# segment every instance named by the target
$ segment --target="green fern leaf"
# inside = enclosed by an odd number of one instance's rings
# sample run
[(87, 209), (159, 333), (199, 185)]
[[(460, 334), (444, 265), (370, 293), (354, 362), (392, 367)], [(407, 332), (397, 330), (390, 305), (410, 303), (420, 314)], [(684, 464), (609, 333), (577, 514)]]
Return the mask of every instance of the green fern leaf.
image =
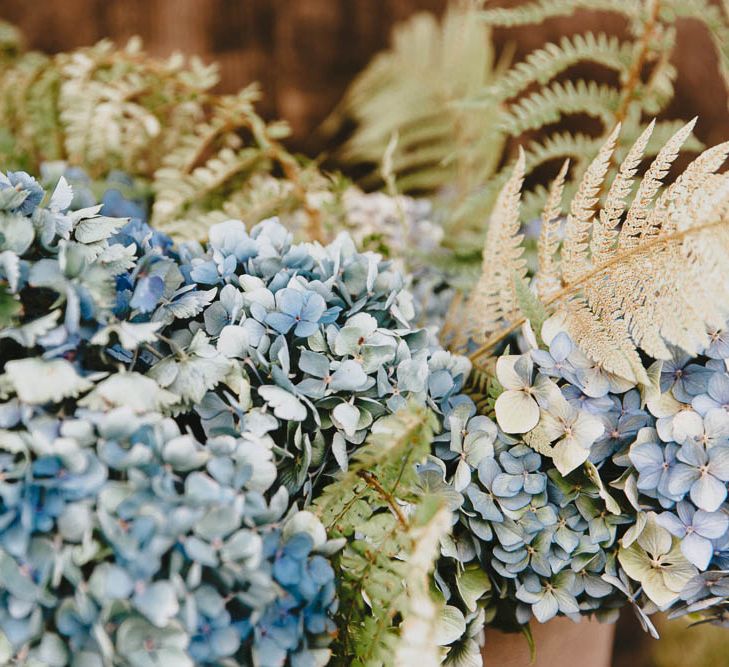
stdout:
[(564, 83), (556, 82), (544, 89), (531, 94), (511, 106), (500, 122), (500, 127), (510, 135), (518, 135), (559, 121), (564, 115), (581, 113), (600, 119), (607, 127), (612, 122), (620, 101), (620, 92), (610, 86), (598, 84), (593, 81), (578, 80), (577, 82), (568, 81)]
[[(429, 592), (429, 576), (438, 552), (437, 545), (450, 528), (450, 518), (440, 500), (434, 497), (419, 495), (414, 463), (428, 456), (436, 421), (434, 415), (422, 406), (411, 404), (408, 408), (377, 422), (368, 441), (354, 456), (347, 471), (314, 501), (315, 509), (332, 537), (343, 537), (348, 541), (335, 563), (340, 583), (339, 638), (333, 652), (336, 664), (364, 666), (406, 664), (402, 660), (416, 657), (426, 665), (437, 665), (439, 653), (432, 640), (438, 609)], [(423, 636), (432, 638), (424, 643)]]
[(558, 44), (550, 43), (532, 52), (521, 62), (517, 64), (483, 91), (484, 98), (503, 101), (521, 94), (535, 84), (545, 85), (556, 76), (571, 67), (584, 62), (592, 62), (619, 72), (626, 71), (631, 62), (633, 47), (631, 43), (627, 42), (621, 44), (617, 37), (604, 34), (585, 33), (572, 36), (564, 36)]

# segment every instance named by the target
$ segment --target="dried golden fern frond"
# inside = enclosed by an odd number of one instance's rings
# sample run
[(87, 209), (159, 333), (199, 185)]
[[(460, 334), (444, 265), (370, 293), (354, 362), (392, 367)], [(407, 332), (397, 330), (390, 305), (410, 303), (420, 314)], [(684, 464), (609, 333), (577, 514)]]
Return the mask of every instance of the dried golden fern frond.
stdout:
[(677, 132), (673, 136), (661, 149), (640, 183), (634, 199), (628, 211), (626, 220), (620, 232), (619, 241), (620, 247), (626, 249), (635, 246), (639, 237), (645, 233), (650, 215), (650, 204), (660, 188), (663, 179), (678, 155), (679, 150), (692, 131), (696, 120), (692, 120)]
[(603, 145), (594, 159), (587, 168), (576, 194), (572, 201), (565, 229), (565, 238), (562, 249), (563, 276), (565, 281), (569, 282), (587, 270), (589, 265), (588, 252), (590, 233), (593, 226), (594, 208), (598, 200), (600, 189), (609, 168), (611, 158), (620, 129), (618, 125)]
[(564, 190), (566, 176), (569, 168), (569, 160), (566, 160), (552, 184), (549, 190), (541, 218), (542, 225), (538, 247), (538, 267), (535, 280), (539, 296), (544, 299), (559, 289), (561, 282), (559, 265), (555, 259), (559, 244), (559, 230), (561, 223), (561, 202)]
[(623, 161), (609, 190), (603, 207), (599, 212), (601, 224), (596, 226), (591, 240), (591, 255), (595, 263), (600, 263), (608, 258), (617, 238), (621, 221), (626, 205), (626, 201), (631, 191), (636, 172), (644, 155), (646, 147), (655, 127), (654, 120), (643, 132), (631, 148)]
[(466, 305), (466, 312), (470, 313), (469, 325), (458, 341), (463, 344), (470, 339), (482, 342), (499, 327), (500, 321), (509, 320), (519, 312), (514, 285), (516, 279), (525, 279), (528, 267), (524, 258), (523, 235), (519, 233), (520, 225), (520, 200), (524, 177), (525, 163), (524, 151), (520, 149), (519, 155), (510, 177), (502, 189), (495, 203), (490, 219), (483, 255), (481, 276)]
[[(634, 381), (648, 382), (639, 349), (656, 359), (669, 358), (672, 345), (694, 354), (708, 343), (707, 329), (723, 327), (729, 312), (729, 174), (716, 174), (729, 153), (729, 142), (707, 150), (697, 157), (672, 184), (665, 188), (662, 181), (693, 128), (692, 120), (670, 138), (645, 172), (628, 207), (636, 175), (654, 128), (653, 124), (644, 130), (627, 154), (610, 186), (605, 182), (620, 128), (615, 129), (586, 171), (571, 202), (560, 252), (557, 247), (561, 197), (567, 166), (563, 167), (549, 194), (542, 219), (543, 227), (538, 249), (539, 267), (532, 285), (548, 307), (563, 312), (569, 333), (590, 357), (607, 370)], [(489, 234), (484, 252), (483, 274), (469, 302), (467, 331), (476, 331), (471, 339), (484, 344), (470, 357), (477, 361), (525, 320), (514, 297), (516, 280), (523, 280), (521, 238), (517, 221), (519, 194), (515, 189), (523, 174), (518, 167), (500, 195), (490, 226), (497, 234)], [(599, 193), (607, 188), (604, 206), (595, 211)]]

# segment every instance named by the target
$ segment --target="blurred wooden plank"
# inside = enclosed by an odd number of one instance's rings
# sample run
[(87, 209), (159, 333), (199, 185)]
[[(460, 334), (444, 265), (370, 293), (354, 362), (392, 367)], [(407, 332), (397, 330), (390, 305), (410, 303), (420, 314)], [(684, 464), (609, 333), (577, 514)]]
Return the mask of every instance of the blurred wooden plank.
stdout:
[[(152, 54), (166, 55), (177, 49), (220, 63), (222, 91), (234, 91), (253, 81), (259, 81), (265, 94), (260, 109), (267, 118), (285, 117), (294, 129), (294, 147), (315, 153), (322, 149), (312, 133), (335, 105), (351, 79), (367, 64), (372, 56), (388, 44), (391, 26), (419, 10), (442, 12), (448, 0), (66, 0), (62, 2), (15, 0), (0, 0), (0, 17), (17, 24), (23, 30), (31, 47), (50, 52), (75, 48), (107, 36), (121, 43), (139, 33)], [(712, 144), (729, 137), (729, 124), (723, 87), (717, 73), (715, 56), (701, 25), (686, 20), (679, 26), (676, 64), (679, 69), (679, 84), (668, 116), (689, 118), (699, 113), (698, 136)], [(583, 11), (573, 18), (550, 20), (539, 26), (495, 32), (496, 45), (515, 43), (517, 59), (537, 47), (578, 29), (621, 33), (625, 26), (613, 15)], [(595, 76), (594, 70), (588, 67), (577, 70), (580, 76)], [(504, 0), (501, 4), (516, 4), (524, 0)]]
[(334, 106), (353, 76), (367, 64), (372, 55), (387, 45), (391, 26), (418, 10), (442, 10), (447, 0), (65, 0), (61, 2), (35, 2), (31, 10), (25, 0), (3, 0), (0, 4), (0, 17), (17, 24), (24, 32), (31, 47), (49, 52), (65, 50), (92, 43), (105, 36), (123, 44), (131, 35), (141, 35), (150, 53), (164, 56), (176, 50), (200, 55), (207, 61), (219, 61), (222, 91), (234, 91), (253, 81), (259, 81), (265, 94), (260, 108), (267, 117), (283, 117), (293, 126), (295, 147), (316, 151), (317, 147), (310, 134)]

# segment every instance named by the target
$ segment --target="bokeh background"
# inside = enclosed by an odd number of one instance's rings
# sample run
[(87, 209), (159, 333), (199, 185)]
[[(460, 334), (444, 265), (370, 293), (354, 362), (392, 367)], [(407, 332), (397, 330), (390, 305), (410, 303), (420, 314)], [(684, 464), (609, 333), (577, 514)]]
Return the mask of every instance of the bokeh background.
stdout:
[[(421, 10), (442, 14), (449, 0), (64, 0), (58, 3), (51, 0), (0, 0), (0, 17), (20, 26), (30, 47), (51, 53), (93, 43), (105, 37), (121, 43), (135, 35), (141, 36), (150, 54), (167, 55), (174, 51), (200, 55), (205, 61), (219, 63), (221, 77), (220, 92), (233, 92), (253, 81), (260, 82), (264, 95), (260, 108), (266, 118), (283, 118), (289, 122), (293, 131), (290, 145), (314, 156), (332, 147), (316, 130), (340, 99), (349, 82), (379, 50), (387, 46), (392, 26)], [(701, 119), (696, 134), (710, 145), (729, 138), (729, 120), (725, 93), (716, 66), (716, 57), (701, 25), (685, 19), (679, 26), (675, 64), (679, 70), (676, 97), (666, 116), (688, 118), (698, 115)], [(549, 20), (540, 26), (496, 31), (493, 37), (498, 51), (513, 47), (515, 59), (577, 28), (619, 34), (625, 27), (614, 15), (584, 11), (574, 18)], [(500, 6), (518, 5), (525, 0), (498, 1)]]
[[(321, 124), (336, 106), (348, 85), (377, 52), (387, 47), (392, 26), (421, 10), (442, 14), (448, 0), (64, 0), (60, 2), (48, 0), (0, 0), (0, 17), (20, 27), (30, 48), (52, 53), (91, 44), (105, 37), (120, 43), (135, 35), (141, 36), (150, 54), (164, 56), (176, 51), (201, 56), (206, 62), (218, 62), (221, 75), (220, 92), (233, 92), (255, 80), (260, 83), (264, 94), (259, 109), (267, 119), (282, 118), (291, 125), (290, 148), (314, 156), (332, 154), (336, 139), (319, 132)], [(699, 115), (696, 135), (710, 145), (729, 138), (729, 119), (725, 89), (719, 77), (714, 52), (701, 26), (689, 20), (679, 23), (675, 63), (679, 71), (676, 96), (666, 116), (686, 119)], [(625, 611), (617, 629), (613, 667), (729, 667), (729, 631), (709, 626), (688, 628), (686, 623), (657, 621), (663, 640), (655, 643), (641, 632), (631, 612)], [(578, 29), (619, 33), (626, 28), (612, 15), (582, 11), (576, 18), (549, 21), (536, 28), (495, 31), (494, 38), (497, 51), (511, 50), (517, 59), (537, 47)], [(499, 4), (518, 4), (518, 0)]]

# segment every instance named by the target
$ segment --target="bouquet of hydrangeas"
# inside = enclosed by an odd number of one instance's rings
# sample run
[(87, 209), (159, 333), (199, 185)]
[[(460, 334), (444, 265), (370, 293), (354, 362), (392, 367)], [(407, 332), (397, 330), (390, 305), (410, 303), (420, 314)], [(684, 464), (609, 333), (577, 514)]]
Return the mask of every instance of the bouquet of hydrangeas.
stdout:
[[(141, 221), (105, 216), (99, 205), (70, 211), (73, 193), (63, 177), (50, 197), (24, 172), (2, 176), (1, 351), (2, 530), (0, 537), (4, 589), (0, 626), (4, 656), (63, 662), (80, 653), (91, 664), (117, 660), (143, 665), (150, 651), (164, 653), (165, 664), (212, 663), (235, 657), (262, 665), (326, 663), (338, 618), (335, 588), (345, 597), (348, 589), (334, 581), (333, 557), (342, 577), (356, 576), (359, 544), (383, 539), (389, 549), (406, 550), (428, 545), (407, 593), (435, 606), (427, 591), (427, 576), (438, 540), (449, 528), (440, 504), (416, 497), (420, 482), (413, 464), (427, 455), (433, 424), (425, 409), (443, 410), (460, 390), (470, 365), (435, 346), (425, 330), (411, 328), (412, 304), (401, 275), (374, 253), (359, 253), (346, 235), (329, 245), (293, 244), (290, 233), (272, 219), (248, 231), (234, 220), (212, 227), (207, 249), (195, 244), (179, 246)], [(392, 589), (401, 585), (403, 572), (394, 565), (381, 575)], [(394, 622), (384, 599), (379, 621), (389, 628)], [(104, 207), (135, 208), (113, 195)], [(364, 621), (366, 606), (361, 597), (350, 604)], [(375, 600), (376, 571), (364, 585)], [(356, 492), (359, 502), (350, 509), (342, 496)], [(314, 499), (316, 512), (301, 510)], [(365, 541), (353, 531), (370, 530)]]
[[(0, 521), (0, 567), (3, 593), (0, 614), (0, 648), (5, 662), (14, 657), (35, 664), (106, 663), (115, 658), (132, 665), (213, 663), (236, 656), (264, 665), (277, 665), (287, 657), (305, 664), (327, 658), (336, 606), (334, 573), (328, 559), (332, 552), (322, 525), (309, 512), (297, 512), (285, 488), (277, 485), (274, 446), (265, 417), (248, 410), (247, 428), (203, 439), (205, 432), (171, 417), (182, 397), (141, 372), (149, 355), (158, 358), (166, 319), (190, 316), (213, 295), (182, 287), (183, 276), (169, 252), (170, 240), (140, 223), (99, 215), (99, 206), (68, 212), (72, 191), (61, 181), (44, 209), (38, 206), (44, 191), (25, 173), (0, 178), (2, 249), (3, 326), (0, 337), (2, 367)], [(164, 276), (170, 296), (164, 317), (134, 317), (149, 312), (150, 275)], [(187, 386), (195, 386), (205, 369), (191, 367)]]
[[(545, 320), (534, 292), (518, 290), (510, 317), (531, 313), (515, 343), (523, 352), (497, 357), (494, 377), (473, 380), (470, 361), (442, 350), (426, 330), (412, 328), (413, 304), (401, 274), (374, 252), (360, 253), (346, 234), (329, 245), (292, 243), (291, 234), (273, 219), (248, 230), (237, 220), (213, 226), (208, 245), (176, 244), (142, 222), (105, 216), (99, 205), (71, 211), (73, 191), (62, 177), (50, 198), (26, 173), (10, 173), (2, 178), (2, 333), (2, 555), (3, 604), (0, 620), (5, 655), (63, 664), (70, 654), (143, 665), (150, 650), (170, 660), (204, 663), (236, 658), (262, 665), (326, 663), (333, 654), (339, 659), (391, 646), (368, 633), (386, 631), (396, 655), (424, 653), (440, 642), (446, 660), (476, 659), (483, 622), (509, 627), (554, 616), (593, 613), (608, 619), (627, 600), (643, 615), (658, 608), (723, 616), (722, 576), (729, 526), (722, 507), (727, 495), (729, 423), (726, 412), (727, 345), (721, 329), (703, 337), (706, 346), (694, 357), (669, 347), (670, 361), (633, 368), (631, 379), (612, 370), (613, 359), (598, 361), (576, 345), (570, 308)], [(445, 606), (439, 611), (427, 584), (437, 546), (441, 554), (432, 573)], [(105, 205), (141, 212), (116, 192)], [(428, 626), (434, 634), (429, 645), (420, 634)], [(549, 286), (544, 270), (535, 281)], [(347, 605), (338, 613), (337, 594)]]
[[(635, 177), (655, 127), (652, 123), (624, 152), (616, 129), (571, 184), (566, 163), (547, 193), (536, 236), (524, 243), (520, 206), (529, 156), (521, 151), (492, 207), (480, 276), (464, 291), (464, 276), (450, 273), (435, 209), (425, 200), (345, 188), (292, 158), (276, 141), (280, 128), (263, 124), (251, 109), (251, 94), (212, 96), (210, 72), (193, 64), (142, 62), (134, 45), (118, 53), (102, 45), (74, 56), (41, 57), (10, 52), (0, 91), (24, 80), (26, 102), (37, 101), (51, 83), (59, 86), (58, 106), (11, 137), (9, 155), (40, 169), (42, 185), (24, 171), (0, 174), (0, 662), (40, 665), (282, 665), (480, 665), (485, 624), (512, 631), (559, 615), (614, 620), (621, 606), (631, 605), (651, 633), (650, 613), (660, 610), (723, 622), (729, 605), (729, 503), (729, 283), (729, 177), (717, 173), (729, 152), (725, 144), (704, 151), (668, 186), (662, 182), (694, 126), (691, 122), (662, 142), (641, 180)], [(169, 104), (141, 96), (131, 114), (118, 114), (105, 79), (123, 88), (136, 80), (158, 85)], [(104, 135), (78, 121), (84, 109), (101, 99), (118, 132)], [(0, 107), (20, 127), (23, 106)], [(129, 135), (129, 151), (103, 141)], [(560, 205), (566, 190), (571, 197), (567, 216)], [(60, 154), (43, 150), (51, 135)], [(155, 223), (188, 239), (170, 238)]]

